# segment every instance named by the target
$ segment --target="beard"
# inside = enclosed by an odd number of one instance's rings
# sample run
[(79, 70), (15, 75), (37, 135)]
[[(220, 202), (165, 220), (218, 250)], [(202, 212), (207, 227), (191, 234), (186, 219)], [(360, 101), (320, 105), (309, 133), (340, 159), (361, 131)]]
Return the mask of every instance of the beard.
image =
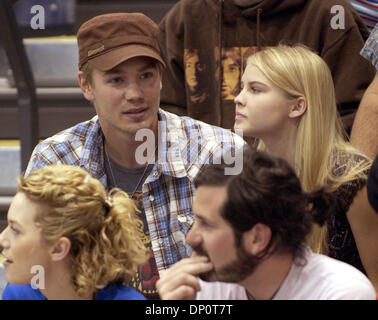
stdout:
[[(214, 267), (212, 271), (205, 273), (199, 275), (199, 278), (205, 281), (212, 282), (216, 281), (234, 283), (238, 283), (242, 281), (254, 272), (255, 268), (260, 264), (261, 259), (249, 253), (242, 246), (236, 248), (236, 259), (223, 266), (219, 268)], [(198, 255), (208, 257), (209, 261), (211, 261), (206, 251), (200, 246), (193, 247), (193, 251)]]

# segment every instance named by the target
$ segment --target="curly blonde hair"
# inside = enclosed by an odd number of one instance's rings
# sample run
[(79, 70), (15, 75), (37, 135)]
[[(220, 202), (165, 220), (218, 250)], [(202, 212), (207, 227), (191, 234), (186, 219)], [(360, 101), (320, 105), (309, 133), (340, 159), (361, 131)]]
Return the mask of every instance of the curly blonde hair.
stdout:
[(85, 170), (78, 167), (65, 165), (51, 165), (33, 171), (29, 176), (18, 178), (18, 191), (23, 193), (30, 199), (47, 206), (48, 210), (41, 210), (36, 217), (35, 221), (41, 232), (42, 238), (49, 243), (53, 243), (62, 237), (67, 237), (71, 242), (69, 256), (71, 264), (72, 280), (77, 293), (81, 296), (91, 294), (95, 295), (99, 289), (103, 288), (109, 284), (120, 283), (127, 284), (136, 271), (138, 265), (145, 262), (148, 257), (146, 248), (142, 241), (142, 235), (137, 226), (136, 207), (133, 200), (122, 190), (114, 189), (107, 194), (103, 185), (96, 179), (90, 176)]

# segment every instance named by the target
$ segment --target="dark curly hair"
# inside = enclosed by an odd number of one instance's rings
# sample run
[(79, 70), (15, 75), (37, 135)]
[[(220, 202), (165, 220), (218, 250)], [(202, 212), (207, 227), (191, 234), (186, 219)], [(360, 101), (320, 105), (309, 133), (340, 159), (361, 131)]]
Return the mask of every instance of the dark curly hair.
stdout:
[(228, 196), (221, 209), (221, 215), (233, 228), (236, 240), (236, 246), (240, 246), (243, 233), (249, 230), (257, 223), (261, 223), (270, 227), (272, 234), (271, 241), (259, 257), (262, 258), (278, 250), (285, 249), (297, 254), (302, 246), (311, 230), (313, 223), (323, 224), (327, 221), (328, 214), (332, 209), (334, 201), (333, 196), (321, 189), (311, 193), (303, 192), (300, 182), (294, 171), (285, 160), (269, 155), (265, 152), (248, 150), (244, 152), (242, 173), (235, 175), (225, 175), (224, 170), (228, 166), (223, 164), (208, 167), (199, 173), (194, 182), (196, 188), (202, 185), (221, 186), (226, 185)]

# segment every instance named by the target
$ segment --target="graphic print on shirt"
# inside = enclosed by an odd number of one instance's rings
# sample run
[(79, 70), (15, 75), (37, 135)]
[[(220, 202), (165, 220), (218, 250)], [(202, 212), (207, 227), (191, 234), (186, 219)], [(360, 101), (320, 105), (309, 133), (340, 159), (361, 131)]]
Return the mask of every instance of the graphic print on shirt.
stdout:
[(207, 67), (202, 58), (200, 49), (184, 49), (184, 56), (185, 80), (189, 90), (188, 95), (192, 103), (204, 103), (209, 97), (209, 83), (215, 82), (219, 82), (220, 69), (222, 72), (221, 79), (221, 96), (222, 100), (234, 100), (240, 91), (240, 83), (242, 75), (246, 65), (247, 59), (250, 55), (258, 51), (258, 47), (255, 46), (251, 47), (237, 47), (221, 48), (221, 55), (219, 55), (219, 48), (214, 48), (214, 61), (216, 61), (217, 69), (214, 75), (210, 75), (207, 71)]
[(221, 96), (223, 100), (232, 100), (238, 95), (240, 86), (240, 80), (242, 71), (241, 60), (241, 49), (237, 47), (231, 48), (222, 48), (222, 55), (221, 57), (222, 73)]
[(138, 224), (138, 228), (143, 231), (144, 236), (142, 240), (145, 245), (150, 249), (149, 258), (147, 262), (143, 264), (138, 266), (136, 273), (129, 283), (130, 286), (140, 292), (148, 299), (160, 299), (158, 293), (156, 289), (156, 283), (159, 278), (159, 275), (153, 252), (151, 248), (151, 244), (149, 231), (144, 210), (143, 200), (142, 196), (142, 192), (136, 192), (133, 197), (136, 205), (140, 212), (136, 212), (136, 214), (139, 219)]
[(206, 88), (201, 84), (204, 78), (206, 73), (206, 65), (200, 62), (200, 58), (198, 53), (198, 49), (188, 50), (190, 49), (185, 49), (184, 54), (185, 79), (189, 89), (189, 93), (190, 100), (194, 103), (201, 103), (208, 99), (209, 93), (204, 90)]

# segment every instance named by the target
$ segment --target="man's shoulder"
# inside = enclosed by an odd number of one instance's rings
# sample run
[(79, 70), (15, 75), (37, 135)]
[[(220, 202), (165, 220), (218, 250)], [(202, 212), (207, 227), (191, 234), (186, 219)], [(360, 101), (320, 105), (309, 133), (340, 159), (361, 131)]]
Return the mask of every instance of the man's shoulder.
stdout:
[[(305, 11), (312, 14), (319, 19), (322, 18), (324, 26), (329, 33), (335, 33), (335, 31), (341, 32), (345, 33), (350, 28), (356, 25), (357, 20), (363, 25), (361, 18), (353, 7), (349, 0), (309, 0), (304, 2), (305, 4)], [(344, 16), (344, 20), (342, 20), (345, 25), (343, 28), (339, 27), (332, 28), (331, 21), (339, 18), (340, 16)], [(336, 23), (341, 23), (338, 19)]]
[[(190, 28), (196, 28), (192, 23), (196, 21), (201, 21), (204, 15), (212, 15), (218, 12), (219, 8), (219, 2), (216, 0), (181, 0), (174, 5), (166, 14), (162, 19), (159, 25), (161, 30), (163, 30), (166, 28), (172, 28), (176, 29), (177, 25), (183, 25), (183, 28), (189, 27)], [(181, 30), (177, 30), (179, 34)]]
[(218, 0), (180, 0), (182, 1), (178, 1), (167, 13), (167, 17), (169, 15), (177, 15), (177, 13), (181, 11), (184, 14), (188, 14), (189, 12), (185, 12), (185, 9), (191, 9), (190, 12), (201, 10), (210, 6), (210, 7), (215, 8), (219, 8), (219, 2), (216, 1)]
[(89, 144), (93, 145), (100, 134), (100, 128), (97, 115), (90, 120), (79, 123), (72, 127), (64, 130), (42, 141), (35, 147), (25, 174), (28, 175), (31, 171), (49, 164), (60, 164), (79, 165), (79, 162), (84, 150), (84, 147)]
[[(330, 8), (335, 8), (331, 11), (335, 11), (335, 13), (339, 12), (341, 6), (343, 7), (342, 9), (349, 11), (353, 11), (353, 7), (349, 0), (326, 0), (328, 1), (320, 0), (308, 0), (302, 2), (306, 4), (307, 5), (316, 6), (319, 10), (328, 9), (328, 10), (331, 15)], [(334, 7), (337, 6), (339, 7)]]
[(168, 130), (177, 132), (181, 131), (182, 135), (189, 139), (195, 139), (199, 137), (203, 137), (207, 142), (213, 141), (218, 143), (220, 142), (227, 143), (229, 142), (234, 143), (238, 146), (242, 146), (246, 143), (240, 136), (234, 133), (230, 129), (226, 129), (219, 127), (185, 116), (180, 116), (161, 110), (161, 114), (164, 116)]
[(374, 288), (366, 276), (360, 271), (354, 267), (346, 263), (327, 256), (311, 252), (306, 255), (307, 263), (301, 267), (299, 263), (299, 268), (310, 288), (313, 283), (313, 290), (311, 290), (311, 294), (322, 299), (375, 299), (375, 292)]
[[(181, 117), (165, 111), (160, 112), (162, 122), (158, 125), (166, 126), (166, 130), (162, 127), (159, 128), (163, 134), (162, 140), (166, 142), (167, 150), (167, 159), (176, 159), (178, 154), (184, 166), (189, 177), (195, 177), (203, 166), (222, 162), (235, 165), (230, 168), (232, 174), (237, 174), (241, 171), (242, 155), (247, 145), (245, 141), (239, 136), (229, 130), (218, 127), (187, 117)], [(178, 167), (177, 171), (181, 171)]]
[(61, 131), (52, 136), (47, 138), (38, 144), (37, 148), (35, 149), (41, 152), (53, 146), (55, 147), (61, 145), (69, 144), (70, 145), (78, 143), (84, 143), (87, 139), (93, 129), (96, 125), (97, 120), (97, 116), (96, 116), (90, 120), (79, 123), (71, 127)]

